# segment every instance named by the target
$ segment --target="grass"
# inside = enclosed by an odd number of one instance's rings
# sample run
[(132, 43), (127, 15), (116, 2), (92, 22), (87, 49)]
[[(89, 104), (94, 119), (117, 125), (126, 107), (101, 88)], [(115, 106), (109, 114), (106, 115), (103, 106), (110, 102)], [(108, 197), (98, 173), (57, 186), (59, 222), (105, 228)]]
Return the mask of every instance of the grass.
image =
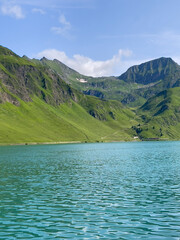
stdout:
[(137, 112), (138, 114), (142, 116), (142, 122), (140, 126), (135, 126), (135, 130), (139, 132), (139, 134), (140, 138), (144, 139), (149, 138), (170, 139), (180, 139), (180, 87), (176, 87), (178, 88), (174, 88), (167, 90), (163, 91), (156, 96), (149, 99)]
[[(117, 111), (117, 120), (110, 118), (106, 121), (101, 121), (93, 117), (80, 105), (72, 101), (71, 102), (62, 104), (56, 107), (49, 105), (37, 97), (33, 97), (33, 102), (26, 103), (20, 99), (20, 107), (7, 102), (0, 105), (0, 144), (21, 143), (29, 143), (36, 142), (40, 143), (47, 142), (61, 142), (74, 141), (87, 142), (104, 141), (131, 140), (132, 138), (126, 129), (131, 127), (131, 122), (126, 120), (132, 119), (131, 113)], [(137, 123), (134, 119), (132, 123)]]

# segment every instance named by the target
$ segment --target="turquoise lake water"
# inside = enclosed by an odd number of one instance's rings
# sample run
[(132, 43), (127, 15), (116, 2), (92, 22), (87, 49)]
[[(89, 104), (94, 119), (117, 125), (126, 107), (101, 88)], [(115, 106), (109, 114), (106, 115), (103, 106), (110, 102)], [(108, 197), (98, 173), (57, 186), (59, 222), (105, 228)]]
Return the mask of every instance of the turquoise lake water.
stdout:
[(45, 240), (58, 239), (127, 239), (162, 240), (180, 239), (180, 142), (140, 142), (138, 143), (108, 143), (86, 144), (50, 145), (28, 146), (10, 146), (0, 147), (0, 239), (41, 239)]

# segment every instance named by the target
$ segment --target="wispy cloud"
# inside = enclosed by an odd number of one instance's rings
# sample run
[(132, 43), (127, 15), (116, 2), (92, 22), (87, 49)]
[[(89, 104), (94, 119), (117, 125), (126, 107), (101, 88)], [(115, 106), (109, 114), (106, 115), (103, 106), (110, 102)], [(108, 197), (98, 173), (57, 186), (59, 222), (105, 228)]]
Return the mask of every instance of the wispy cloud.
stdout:
[[(10, 1), (17, 5), (27, 5), (39, 8), (54, 8), (58, 9), (67, 8), (92, 8), (93, 6), (93, 0), (12, 0)], [(0, 0), (0, 3), (3, 3), (9, 1), (11, 0)]]
[(48, 49), (39, 53), (36, 57), (41, 58), (41, 57), (45, 57), (52, 60), (56, 59), (60, 61), (84, 75), (98, 77), (103, 76), (107, 76), (118, 75), (122, 73), (127, 70), (130, 66), (141, 63), (143, 61), (135, 61), (128, 58), (132, 57), (132, 52), (129, 50), (124, 50), (120, 49), (117, 54), (116, 54), (110, 59), (103, 61), (97, 61), (92, 59), (88, 57), (77, 54), (76, 54), (71, 58), (67, 56), (65, 52), (59, 51), (55, 49)]
[(39, 13), (43, 15), (46, 13), (43, 9), (37, 8), (33, 8), (32, 11), (34, 13)]
[(96, 38), (101, 39), (114, 39), (131, 38), (142, 39), (147, 40), (155, 44), (166, 44), (167, 42), (170, 43), (180, 43), (180, 33), (179, 33), (172, 31), (162, 31), (164, 32), (154, 33), (143, 33), (129, 34), (111, 35), (100, 35)]
[(173, 31), (167, 31), (157, 34), (153, 34), (149, 35), (149, 39), (155, 44), (162, 45), (162, 44), (164, 45), (168, 45), (170, 44), (175, 45), (180, 47), (180, 33), (177, 33)]
[(13, 5), (12, 3), (6, 3), (8, 4), (4, 4), (0, 7), (2, 8), (0, 9), (2, 14), (5, 15), (13, 17), (17, 19), (21, 19), (25, 18), (25, 16), (22, 10), (21, 6), (17, 5)]
[(50, 29), (56, 34), (63, 35), (61, 36), (68, 37), (69, 35), (69, 30), (71, 29), (71, 25), (70, 22), (68, 22), (63, 14), (59, 17), (59, 20), (60, 26), (55, 26)]
[[(0, 12), (4, 15), (10, 16), (19, 19), (25, 18), (25, 15), (23, 11), (22, 12), (22, 7), (26, 9), (26, 6), (32, 7), (32, 12), (36, 13), (45, 14), (49, 9), (53, 10), (58, 11), (61, 9), (72, 8), (92, 8), (92, 4), (93, 0), (37, 0), (0, 0)], [(59, 27), (53, 27), (53, 30), (58, 33), (61, 34), (61, 32), (65, 32)]]

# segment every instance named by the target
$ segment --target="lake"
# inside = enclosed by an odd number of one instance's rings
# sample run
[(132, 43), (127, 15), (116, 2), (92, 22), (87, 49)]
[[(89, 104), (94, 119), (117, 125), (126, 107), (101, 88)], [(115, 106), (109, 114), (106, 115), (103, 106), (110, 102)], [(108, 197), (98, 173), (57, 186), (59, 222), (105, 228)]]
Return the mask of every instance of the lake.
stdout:
[(162, 240), (180, 239), (180, 142), (148, 142), (114, 143), (80, 144), (23, 146), (0, 146), (0, 239), (48, 239), (119, 239), (142, 239), (147, 240), (158, 239)]

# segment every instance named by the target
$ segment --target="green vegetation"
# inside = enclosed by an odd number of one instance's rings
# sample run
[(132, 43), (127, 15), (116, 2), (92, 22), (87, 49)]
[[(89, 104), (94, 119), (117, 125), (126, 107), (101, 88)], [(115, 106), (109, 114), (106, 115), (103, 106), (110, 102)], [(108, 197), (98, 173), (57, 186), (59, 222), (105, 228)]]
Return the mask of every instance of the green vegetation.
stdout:
[(0, 55), (0, 143), (16, 143), (49, 142), (56, 142), (79, 141), (83, 142), (106, 141), (132, 140), (132, 136), (129, 130), (133, 124), (137, 123), (135, 114), (130, 110), (124, 108), (121, 103), (114, 101), (103, 101), (95, 97), (87, 96), (75, 90), (63, 81), (59, 75), (50, 68), (43, 65), (37, 61), (30, 61), (25, 57), (21, 58), (10, 51), (5, 55)]
[[(132, 112), (123, 110), (118, 111), (117, 109), (111, 113), (116, 115), (116, 121), (109, 115), (106, 121), (105, 120), (101, 121), (92, 116), (81, 106), (77, 103), (71, 101), (68, 103), (64, 103), (56, 107), (48, 104), (36, 97), (31, 102), (24, 103), (26, 102), (19, 100), (21, 106), (16, 106), (11, 103), (6, 102), (6, 103), (0, 105), (0, 143), (11, 143), (54, 142), (79, 141), (84, 142), (107, 141), (128, 140), (132, 140), (132, 139), (128, 131), (132, 124), (138, 123), (133, 119), (134, 115)], [(109, 111), (108, 107), (113, 107), (107, 105), (105, 108), (105, 112)], [(105, 113), (104, 118), (107, 117)]]
[(180, 73), (179, 66), (173, 60), (164, 58), (151, 61), (131, 68), (124, 74), (118, 78), (110, 77), (95, 78), (84, 76), (73, 70), (56, 60), (51, 61), (44, 58), (40, 60), (35, 59), (31, 60), (26, 57), (19, 57), (10, 50), (0, 46), (0, 144), (59, 142), (91, 142), (114, 141), (151, 140), (155, 140), (180, 139), (180, 89), (179, 85)]
[(142, 123), (133, 127), (133, 129), (137, 132), (139, 137), (142, 139), (152, 138), (165, 139), (165, 140), (170, 139), (180, 139), (180, 87), (177, 87), (160, 92), (157, 96), (150, 98), (141, 108), (137, 110), (137, 114), (141, 116), (142, 119)]
[[(38, 62), (43, 65), (49, 67), (59, 74), (61, 78), (69, 84), (74, 88), (88, 95), (96, 96), (102, 99), (111, 99), (120, 101), (124, 104), (130, 107), (139, 107), (143, 105), (150, 97), (154, 96), (160, 92), (169, 88), (176, 87), (180, 86), (180, 68), (178, 64), (174, 62), (171, 58), (161, 58), (151, 61), (129, 68), (125, 73), (118, 77), (103, 77), (97, 78), (89, 77), (82, 75), (75, 71), (69, 68), (62, 63), (57, 60), (50, 61), (44, 58), (39, 61), (37, 60), (33, 60), (34, 62)], [(86, 82), (80, 82), (79, 79), (82, 79)]]

